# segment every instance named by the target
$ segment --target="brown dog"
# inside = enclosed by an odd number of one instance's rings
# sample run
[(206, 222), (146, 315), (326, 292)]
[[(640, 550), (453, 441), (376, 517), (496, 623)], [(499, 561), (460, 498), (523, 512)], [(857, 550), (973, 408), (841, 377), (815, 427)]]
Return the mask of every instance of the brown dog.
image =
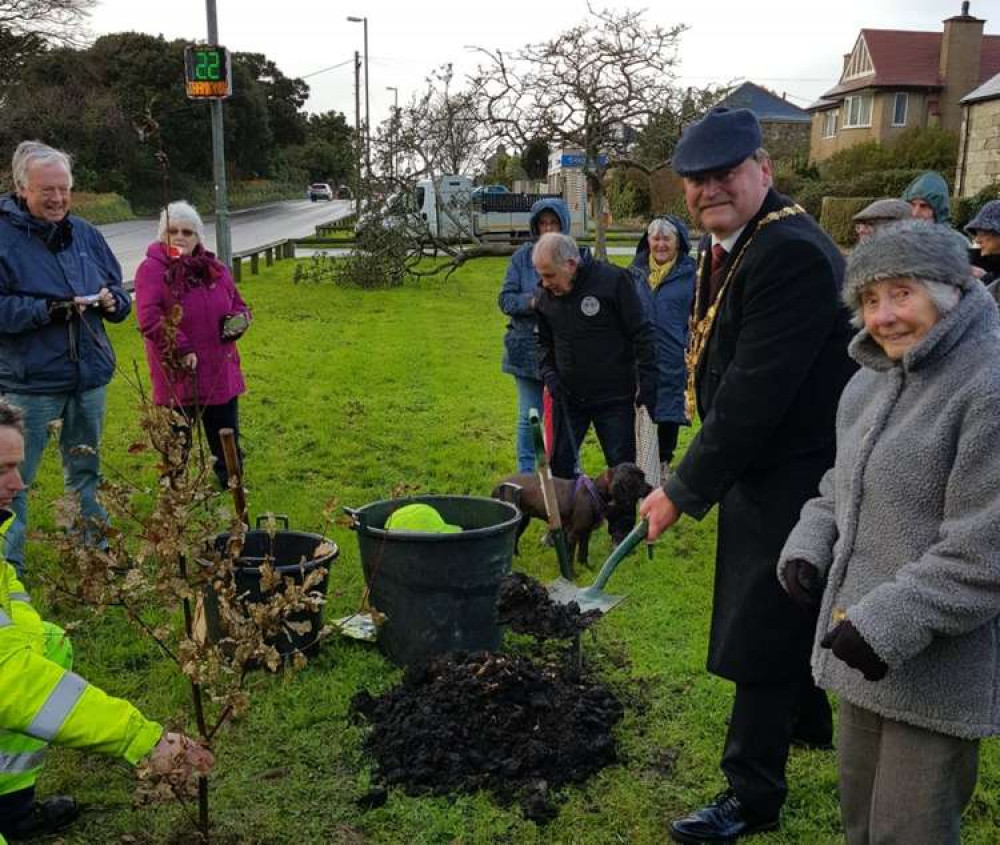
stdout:
[[(590, 534), (606, 519), (613, 543), (618, 546), (635, 524), (637, 503), (654, 489), (645, 481), (643, 471), (633, 463), (622, 463), (606, 471), (592, 481), (584, 477), (574, 480), (554, 478), (553, 481), (570, 557), (577, 551), (577, 562), (588, 563)], [(491, 494), (493, 498), (510, 501), (522, 511), (522, 518), (518, 527), (515, 548), (532, 517), (548, 522), (544, 499), (538, 474), (520, 473), (502, 478)]]

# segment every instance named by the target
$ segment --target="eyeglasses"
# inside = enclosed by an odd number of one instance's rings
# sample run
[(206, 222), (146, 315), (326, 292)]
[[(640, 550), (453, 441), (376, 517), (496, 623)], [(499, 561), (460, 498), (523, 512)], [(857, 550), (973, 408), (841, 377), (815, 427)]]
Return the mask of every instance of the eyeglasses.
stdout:
[(194, 230), (185, 228), (181, 229), (177, 228), (168, 228), (168, 235), (174, 236), (181, 235), (185, 237), (190, 237), (196, 234)]

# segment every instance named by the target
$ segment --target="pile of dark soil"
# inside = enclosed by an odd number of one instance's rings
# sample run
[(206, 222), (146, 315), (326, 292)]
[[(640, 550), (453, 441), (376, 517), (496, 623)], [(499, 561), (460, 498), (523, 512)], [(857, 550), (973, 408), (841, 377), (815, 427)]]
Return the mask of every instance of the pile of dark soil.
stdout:
[(618, 759), (612, 729), (623, 715), (622, 705), (604, 685), (578, 677), (569, 667), (536, 664), (524, 658), (479, 652), (434, 659), (419, 669), (407, 670), (402, 684), (376, 699), (364, 690), (356, 695), (351, 705), (372, 727), (365, 745), (377, 762), (374, 780), (379, 787), (397, 786), (414, 795), (490, 790), (502, 804), (519, 801), (526, 816), (542, 824), (557, 815), (549, 791), (568, 783), (578, 783)]
[(498, 593), (497, 610), (500, 624), (509, 625), (514, 632), (533, 636), (537, 639), (569, 639), (588, 628), (602, 616), (601, 611), (594, 609), (582, 614), (576, 602), (562, 604), (553, 602), (545, 588), (536, 580), (522, 573), (513, 572), (501, 581)]

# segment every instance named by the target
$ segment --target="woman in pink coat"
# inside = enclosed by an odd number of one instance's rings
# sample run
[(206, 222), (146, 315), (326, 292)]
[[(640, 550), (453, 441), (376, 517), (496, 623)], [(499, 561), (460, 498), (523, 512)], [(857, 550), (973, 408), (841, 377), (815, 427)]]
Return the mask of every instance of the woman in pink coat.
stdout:
[(246, 391), (235, 341), (247, 330), (251, 314), (236, 288), (228, 268), (203, 247), (204, 225), (196, 210), (185, 201), (170, 203), (160, 216), (159, 240), (149, 245), (146, 258), (138, 268), (135, 280), (138, 324), (143, 333), (155, 404), (175, 407), (191, 420), (200, 419), (214, 462), (214, 471), (224, 489), (229, 483), (219, 436), (220, 429), (233, 428), (239, 450), (238, 396)]

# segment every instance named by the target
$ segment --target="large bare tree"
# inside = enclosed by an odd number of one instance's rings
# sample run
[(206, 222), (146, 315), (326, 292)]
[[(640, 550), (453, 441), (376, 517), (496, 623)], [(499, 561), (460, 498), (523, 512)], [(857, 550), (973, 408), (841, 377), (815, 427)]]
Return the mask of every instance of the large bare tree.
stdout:
[(67, 46), (81, 46), (87, 41), (87, 34), (83, 26), (97, 0), (0, 0), (0, 30), (5, 30), (15, 35), (29, 35), (46, 42)]
[(465, 174), (480, 167), (485, 158), (497, 143), (479, 117), (475, 103), (467, 90), (455, 90), (453, 66), (446, 64), (433, 71), (427, 79), (424, 90), (398, 109), (379, 129), (376, 145), (382, 172), (392, 174), (398, 179), (432, 178), (444, 174)]
[(477, 46), (482, 61), (470, 80), (471, 92), (483, 118), (502, 137), (519, 149), (536, 137), (546, 139), (551, 146), (576, 149), (584, 152), (584, 171), (597, 213), (597, 255), (606, 255), (604, 221), (601, 214), (608, 175), (614, 167), (630, 164), (629, 151), (636, 131), (675, 101), (679, 93), (675, 85), (676, 54), (684, 24), (666, 28), (645, 23), (642, 11), (590, 10), (585, 21), (548, 41), (526, 46), (511, 54)]

